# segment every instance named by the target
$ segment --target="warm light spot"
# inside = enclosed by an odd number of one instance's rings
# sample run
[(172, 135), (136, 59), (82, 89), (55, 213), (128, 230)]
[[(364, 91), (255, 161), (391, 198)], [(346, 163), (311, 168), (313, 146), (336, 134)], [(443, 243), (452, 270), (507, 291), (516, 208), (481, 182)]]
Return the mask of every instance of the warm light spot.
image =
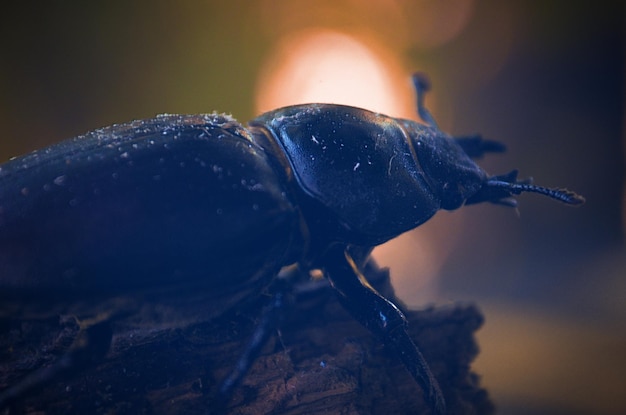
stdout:
[(377, 48), (372, 42), (360, 41), (353, 37), (326, 29), (311, 29), (295, 34), (291, 34), (279, 42), (274, 53), (270, 54), (266, 66), (261, 73), (257, 91), (257, 111), (264, 112), (279, 107), (296, 104), (318, 102), (343, 104), (364, 108), (398, 117), (415, 118), (414, 99), (409, 80), (410, 73), (401, 66), (398, 58), (381, 48)]

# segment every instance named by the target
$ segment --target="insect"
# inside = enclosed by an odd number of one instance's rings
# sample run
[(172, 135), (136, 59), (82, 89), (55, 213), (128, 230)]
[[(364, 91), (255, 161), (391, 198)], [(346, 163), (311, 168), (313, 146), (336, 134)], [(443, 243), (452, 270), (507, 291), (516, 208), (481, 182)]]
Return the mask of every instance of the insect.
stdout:
[[(0, 166), (0, 318), (29, 318), (33, 316), (74, 315), (82, 327), (65, 356), (58, 363), (36, 371), (0, 393), (0, 406), (7, 406), (33, 389), (106, 353), (111, 341), (113, 321), (132, 320), (142, 306), (182, 308), (200, 296), (205, 320), (215, 318), (270, 287), (286, 285), (290, 275), (321, 270), (348, 311), (396, 353), (421, 388), (434, 413), (445, 413), (444, 397), (424, 358), (407, 333), (407, 322), (398, 308), (372, 288), (360, 269), (372, 248), (422, 224), (441, 209), (451, 210), (481, 201), (516, 207), (514, 195), (532, 191), (575, 206), (585, 200), (569, 190), (544, 188), (516, 178), (517, 172), (491, 177), (471, 160), (486, 153), (504, 151), (502, 144), (477, 137), (453, 138), (440, 131), (423, 102), (428, 83), (423, 75), (414, 75), (418, 113), (426, 125), (347, 106), (326, 104), (295, 105), (268, 112), (251, 121), (246, 128), (228, 115), (169, 115), (107, 127), (12, 160)], [(235, 387), (274, 326), (281, 307), (282, 289), (273, 289), (274, 297), (237, 367), (221, 386), (224, 397)]]

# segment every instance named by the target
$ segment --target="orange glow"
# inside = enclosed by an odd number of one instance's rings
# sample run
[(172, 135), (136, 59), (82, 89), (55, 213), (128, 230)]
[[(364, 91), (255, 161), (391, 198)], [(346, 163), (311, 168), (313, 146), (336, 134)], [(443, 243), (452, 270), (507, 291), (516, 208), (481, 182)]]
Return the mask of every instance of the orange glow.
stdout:
[(414, 99), (408, 78), (408, 71), (403, 70), (398, 58), (380, 48), (376, 48), (373, 42), (366, 43), (342, 33), (321, 28), (307, 30), (296, 34), (292, 34), (279, 42), (274, 53), (270, 54), (266, 66), (261, 72), (258, 84), (256, 106), (259, 113), (279, 107), (296, 104), (318, 102), (344, 104), (368, 109), (398, 117), (415, 118)]

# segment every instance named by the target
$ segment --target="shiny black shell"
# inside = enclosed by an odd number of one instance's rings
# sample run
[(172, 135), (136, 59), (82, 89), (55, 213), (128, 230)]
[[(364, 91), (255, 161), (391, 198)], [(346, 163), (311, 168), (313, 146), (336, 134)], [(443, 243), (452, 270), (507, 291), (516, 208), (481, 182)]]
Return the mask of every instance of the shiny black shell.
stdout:
[[(345, 233), (339, 232), (335, 237), (343, 242), (371, 246), (380, 244), (425, 222), (440, 209), (439, 196), (430, 186), (420, 163), (408, 129), (396, 119), (363, 109), (348, 106), (328, 104), (308, 104), (282, 108), (264, 114), (251, 122), (251, 126), (267, 129), (280, 144), (301, 191), (330, 211), (334, 217), (345, 229)], [(415, 134), (422, 136), (432, 130), (437, 132), (438, 139), (442, 141), (442, 133), (429, 127), (413, 122), (409, 129), (417, 130)]]
[(5, 306), (11, 301), (66, 302), (160, 289), (203, 286), (209, 297), (218, 298), (230, 293), (235, 301), (268, 282), (285, 262), (297, 225), (296, 211), (262, 148), (255, 144), (249, 132), (229, 116), (219, 115), (176, 116), (165, 115), (152, 119), (111, 126), (7, 162), (0, 167), (0, 296)]

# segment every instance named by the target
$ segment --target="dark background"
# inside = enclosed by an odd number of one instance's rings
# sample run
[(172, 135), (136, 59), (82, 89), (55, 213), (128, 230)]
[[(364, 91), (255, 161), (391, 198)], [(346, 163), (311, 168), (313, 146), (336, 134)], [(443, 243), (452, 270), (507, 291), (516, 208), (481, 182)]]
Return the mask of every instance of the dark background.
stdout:
[[(260, 75), (278, 42), (303, 29), (321, 27), (357, 37), (367, 31), (361, 42), (388, 45), (388, 53), (399, 59), (407, 77), (414, 69), (427, 72), (433, 81), (432, 109), (442, 129), (456, 135), (477, 132), (507, 143), (508, 154), (490, 157), (481, 163), (491, 173), (503, 173), (519, 167), (522, 176), (532, 175), (538, 184), (574, 189), (588, 199), (582, 208), (569, 208), (533, 195), (521, 197), (519, 211), (491, 206), (470, 207), (454, 213), (444, 213), (400, 241), (407, 251), (446, 252), (423, 284), (411, 278), (422, 268), (419, 261), (380, 254), (380, 261), (394, 269), (398, 294), (413, 306), (461, 301), (475, 301), (486, 313), (486, 324), (478, 336), (483, 350), (476, 367), (502, 413), (609, 414), (626, 412), (626, 264), (624, 252), (624, 28), (625, 9), (621, 2), (515, 1), (373, 1), (369, 8), (356, 1), (237, 1), (221, 2), (31, 2), (12, 5), (0, 15), (0, 158), (4, 160), (101, 126), (166, 113), (228, 112), (243, 121), (256, 115), (255, 98)], [(446, 39), (428, 37), (458, 18), (457, 10), (467, 10), (463, 28)], [(383, 252), (401, 250), (390, 244)], [(392, 17), (404, 19), (401, 26)]]

